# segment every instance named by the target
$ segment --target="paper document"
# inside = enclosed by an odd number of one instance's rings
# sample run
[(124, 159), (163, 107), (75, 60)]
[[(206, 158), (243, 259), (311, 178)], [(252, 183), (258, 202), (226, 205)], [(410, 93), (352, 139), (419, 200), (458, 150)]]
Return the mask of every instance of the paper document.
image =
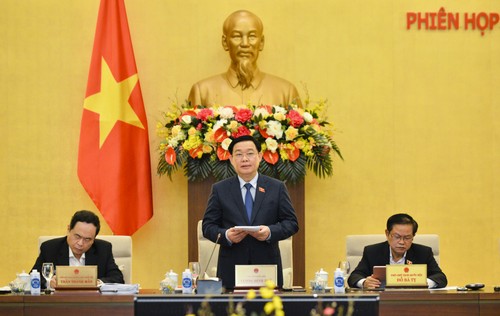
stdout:
[(259, 231), (260, 227), (261, 226), (237, 226), (233, 227), (236, 229), (240, 229), (241, 230), (254, 232)]
[(102, 285), (101, 284), (100, 289), (99, 289), (101, 293), (106, 294), (138, 294), (139, 292), (139, 284), (128, 284), (110, 283), (106, 283)]

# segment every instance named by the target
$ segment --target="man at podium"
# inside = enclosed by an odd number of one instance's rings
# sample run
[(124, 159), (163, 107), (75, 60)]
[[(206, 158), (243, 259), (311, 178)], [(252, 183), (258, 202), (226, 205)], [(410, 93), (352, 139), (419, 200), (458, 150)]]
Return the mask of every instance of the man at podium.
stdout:
[(427, 282), (428, 288), (441, 288), (447, 286), (447, 278), (438, 265), (433, 255), (431, 248), (423, 245), (413, 243), (413, 239), (418, 229), (418, 223), (408, 214), (399, 213), (391, 216), (387, 221), (385, 233), (387, 241), (365, 247), (361, 260), (358, 265), (348, 278), (348, 285), (353, 288), (373, 289), (381, 287), (381, 281), (373, 276), (373, 266), (384, 266), (388, 264), (427, 264)]
[(260, 264), (277, 264), (278, 287), (283, 286), (283, 277), (279, 241), (286, 239), (296, 233), (299, 229), (295, 211), (292, 205), (286, 186), (282, 181), (262, 175), (257, 172), (262, 156), (260, 144), (250, 134), (233, 139), (229, 147), (230, 161), (238, 175), (215, 183), (208, 201), (202, 224), (203, 234), (206, 238), (214, 242), (219, 241), (220, 247), (217, 270), (217, 276), (222, 279), (223, 286), (228, 290), (235, 288), (235, 265)]

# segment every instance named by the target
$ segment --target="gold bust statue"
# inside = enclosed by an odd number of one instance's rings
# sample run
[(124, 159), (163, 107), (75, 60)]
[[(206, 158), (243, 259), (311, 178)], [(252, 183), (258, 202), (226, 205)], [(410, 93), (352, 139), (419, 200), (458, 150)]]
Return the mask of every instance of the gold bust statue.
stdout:
[(257, 65), (257, 59), (264, 46), (263, 24), (259, 17), (247, 10), (239, 10), (228, 16), (223, 24), (222, 47), (229, 52), (231, 63), (228, 70), (224, 73), (213, 76), (195, 83), (191, 89), (188, 100), (194, 106), (198, 105), (211, 106), (215, 104), (222, 105), (232, 105), (245, 104), (260, 105), (264, 104), (271, 105), (286, 105), (295, 103), (301, 106), (301, 102), (296, 87), (286, 80), (260, 71)]

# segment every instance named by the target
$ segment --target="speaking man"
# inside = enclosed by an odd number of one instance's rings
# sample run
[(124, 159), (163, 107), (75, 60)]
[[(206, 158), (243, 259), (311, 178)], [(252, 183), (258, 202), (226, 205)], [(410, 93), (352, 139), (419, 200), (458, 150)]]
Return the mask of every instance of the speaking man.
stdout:
[[(262, 175), (257, 172), (262, 156), (260, 143), (251, 136), (247, 135), (232, 140), (229, 149), (231, 155), (230, 161), (238, 175), (215, 183), (208, 201), (202, 224), (203, 234), (206, 238), (214, 242), (219, 238), (220, 246), (217, 269), (217, 276), (222, 279), (223, 285), (228, 291), (235, 287), (235, 265), (258, 264), (276, 264), (278, 275), (278, 287), (282, 287), (283, 283), (282, 265), (279, 244), (280, 240), (286, 239), (296, 233), (299, 229), (297, 219), (286, 186), (282, 181)], [(249, 231), (236, 228), (234, 226), (258, 226), (258, 231)]]

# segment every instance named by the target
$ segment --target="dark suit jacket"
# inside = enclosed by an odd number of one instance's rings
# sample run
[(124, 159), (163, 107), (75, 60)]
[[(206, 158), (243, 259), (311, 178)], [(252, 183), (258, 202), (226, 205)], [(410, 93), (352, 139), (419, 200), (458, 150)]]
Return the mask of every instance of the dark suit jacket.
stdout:
[[(112, 247), (111, 243), (99, 239), (95, 239), (93, 244), (89, 250), (85, 253), (85, 265), (97, 265), (98, 273), (98, 279), (105, 283), (124, 283), (123, 275), (116, 264), (112, 252)], [(69, 245), (68, 245), (66, 236), (45, 241), (40, 245), (40, 253), (32, 269), (37, 269), (41, 274), (42, 264), (45, 262), (52, 262), (56, 271), (58, 265), (67, 266), (69, 265)], [(42, 283), (45, 284), (45, 280), (42, 276), (41, 279)]]
[[(229, 289), (234, 288), (235, 280), (235, 265), (246, 264), (278, 264), (278, 286), (282, 287), (283, 281), (281, 257), (278, 242), (295, 234), (299, 229), (297, 219), (288, 192), (284, 183), (278, 180), (259, 174), (257, 184), (256, 192), (251, 221), (248, 220), (239, 183), (237, 176), (223, 180), (213, 185), (211, 194), (208, 201), (202, 225), (204, 237), (214, 242), (220, 232), (221, 236), (219, 240), (220, 246), (217, 270), (217, 276), (222, 279), (223, 286)], [(234, 226), (250, 226), (267, 225), (272, 233), (269, 241), (259, 241), (249, 235), (239, 243), (230, 245), (225, 236), (226, 230)]]
[[(348, 286), (355, 288), (358, 281), (369, 276), (373, 273), (373, 266), (384, 266), (388, 264), (390, 260), (389, 249), (389, 245), (387, 241), (364, 247), (362, 259), (356, 268), (351, 274), (348, 279)], [(409, 260), (414, 264), (427, 264), (427, 277), (437, 283), (437, 288), (445, 287), (447, 284), (447, 279), (445, 275), (439, 267), (433, 256), (432, 249), (429, 247), (422, 245), (413, 243), (406, 253), (406, 264)]]

